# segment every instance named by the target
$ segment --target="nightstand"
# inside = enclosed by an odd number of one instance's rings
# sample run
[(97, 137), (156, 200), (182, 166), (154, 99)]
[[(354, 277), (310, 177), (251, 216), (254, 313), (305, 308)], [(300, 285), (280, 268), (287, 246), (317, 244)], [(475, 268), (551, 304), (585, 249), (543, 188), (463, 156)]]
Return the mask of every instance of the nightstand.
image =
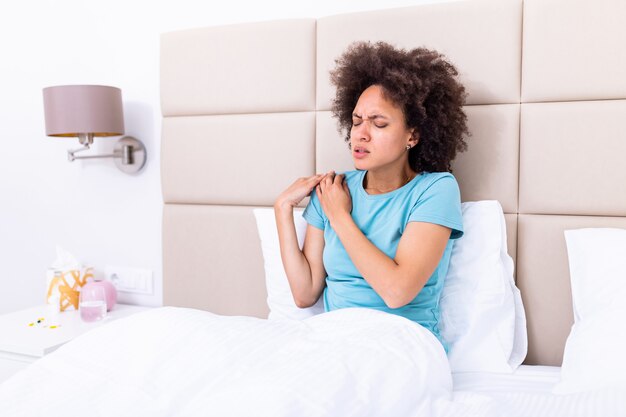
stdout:
[(83, 322), (77, 310), (54, 313), (50, 307), (46, 305), (39, 306), (3, 315), (0, 315), (0, 383), (18, 371), (25, 368), (31, 363), (55, 350), (59, 347), (86, 332), (115, 320), (149, 309), (148, 307), (117, 304), (104, 320), (91, 323)]

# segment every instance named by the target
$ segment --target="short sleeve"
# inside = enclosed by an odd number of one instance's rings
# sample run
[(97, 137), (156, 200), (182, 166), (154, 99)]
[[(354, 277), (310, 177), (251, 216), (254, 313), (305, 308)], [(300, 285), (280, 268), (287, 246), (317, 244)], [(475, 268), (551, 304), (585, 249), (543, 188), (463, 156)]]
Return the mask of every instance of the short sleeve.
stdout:
[(462, 212), (459, 187), (457, 181), (450, 173), (434, 180), (422, 193), (412, 208), (407, 221), (435, 223), (452, 229), (450, 239), (457, 239), (463, 236), (463, 231)]
[(311, 194), (310, 200), (305, 209), (303, 213), (303, 217), (307, 222), (309, 224), (319, 229), (324, 230), (325, 228), (325, 224), (323, 211), (321, 207), (320, 202), (315, 189)]

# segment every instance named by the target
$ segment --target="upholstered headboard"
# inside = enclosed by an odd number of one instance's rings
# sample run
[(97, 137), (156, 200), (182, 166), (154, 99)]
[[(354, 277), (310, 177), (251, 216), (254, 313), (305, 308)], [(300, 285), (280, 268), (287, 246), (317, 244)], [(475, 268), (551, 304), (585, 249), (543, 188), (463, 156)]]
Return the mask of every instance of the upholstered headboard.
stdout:
[(325, 171), (352, 169), (349, 152), (329, 112), (333, 92), (328, 75), (336, 57), (355, 40), (386, 41), (405, 48), (424, 46), (444, 52), (457, 67), (469, 94), (466, 108), (470, 130), (469, 149), (454, 162), (454, 173), (461, 187), (463, 201), (498, 199), (504, 208), (507, 224), (509, 251), (516, 262), (516, 279), (526, 307), (529, 339), (528, 364), (559, 365), (573, 319), (564, 229), (601, 226), (626, 227), (626, 172), (623, 161), (626, 150), (626, 26), (626, 2), (619, 0), (492, 0), (432, 4), (328, 17), (255, 23), (187, 30), (163, 34), (161, 42), (162, 153), (164, 304), (206, 309), (223, 314), (267, 315), (263, 261), (252, 209), (259, 206), (271, 206), (276, 196), (297, 177)]

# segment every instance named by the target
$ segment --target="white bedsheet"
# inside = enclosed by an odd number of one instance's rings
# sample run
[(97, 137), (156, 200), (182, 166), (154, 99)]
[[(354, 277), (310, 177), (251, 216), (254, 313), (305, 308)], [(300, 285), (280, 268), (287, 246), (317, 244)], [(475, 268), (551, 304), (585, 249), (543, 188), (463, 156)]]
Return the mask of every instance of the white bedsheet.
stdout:
[(3, 416), (150, 416), (298, 416), (435, 416), (442, 413), (451, 396), (452, 381), (445, 353), (437, 340), (429, 331), (401, 317), (366, 309), (348, 309), (319, 315), (303, 321), (271, 321), (245, 317), (224, 317), (197, 310), (174, 308), (160, 308), (116, 321), (79, 337), (0, 385), (0, 405)]
[(116, 321), (77, 338), (0, 385), (0, 416), (44, 416), (48, 417), (87, 416), (175, 416), (186, 417), (205, 416), (304, 417), (308, 416), (477, 417), (626, 417), (626, 393), (617, 389), (564, 396), (550, 394), (551, 387), (558, 379), (558, 367), (522, 367), (513, 375), (459, 374), (451, 376), (447, 360), (439, 343), (430, 332), (403, 318), (372, 310), (348, 309), (319, 315), (304, 321), (270, 321), (246, 317), (224, 317), (192, 309), (160, 308)]
[(457, 373), (453, 373), (453, 386), (455, 391), (488, 392), (494, 393), (503, 392), (519, 392), (550, 393), (554, 385), (559, 381), (560, 375), (560, 367), (552, 366), (535, 366), (521, 365), (513, 374), (504, 374), (477, 372)]
[(475, 414), (488, 413), (510, 417), (626, 417), (626, 389), (618, 387), (569, 395), (552, 395), (552, 389), (560, 378), (560, 368), (549, 366), (530, 366), (522, 365), (512, 374), (468, 373), (453, 374), (454, 400), (457, 405), (466, 402)]

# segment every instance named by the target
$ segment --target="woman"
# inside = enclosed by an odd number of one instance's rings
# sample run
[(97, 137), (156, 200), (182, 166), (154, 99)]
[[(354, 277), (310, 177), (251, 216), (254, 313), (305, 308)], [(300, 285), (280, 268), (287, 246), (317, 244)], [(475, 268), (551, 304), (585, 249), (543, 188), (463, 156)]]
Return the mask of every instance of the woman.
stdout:
[[(463, 235), (460, 194), (457, 182), (450, 172), (450, 164), (457, 152), (465, 150), (464, 136), (468, 134), (463, 109), (465, 90), (455, 79), (457, 72), (439, 53), (422, 48), (406, 51), (381, 42), (374, 45), (367, 43), (354, 43), (337, 61), (337, 68), (330, 74), (337, 91), (332, 110), (341, 128), (345, 130), (356, 170), (337, 175), (333, 172), (298, 179), (279, 196), (274, 205), (283, 263), (295, 302), (300, 307), (312, 306), (323, 294), (325, 311), (349, 307), (368, 307), (403, 316), (429, 329), (447, 348), (439, 333), (439, 300), (454, 240)], [(310, 193), (311, 199), (303, 215), (308, 224), (303, 250), (299, 250), (293, 218), (293, 209)]]

